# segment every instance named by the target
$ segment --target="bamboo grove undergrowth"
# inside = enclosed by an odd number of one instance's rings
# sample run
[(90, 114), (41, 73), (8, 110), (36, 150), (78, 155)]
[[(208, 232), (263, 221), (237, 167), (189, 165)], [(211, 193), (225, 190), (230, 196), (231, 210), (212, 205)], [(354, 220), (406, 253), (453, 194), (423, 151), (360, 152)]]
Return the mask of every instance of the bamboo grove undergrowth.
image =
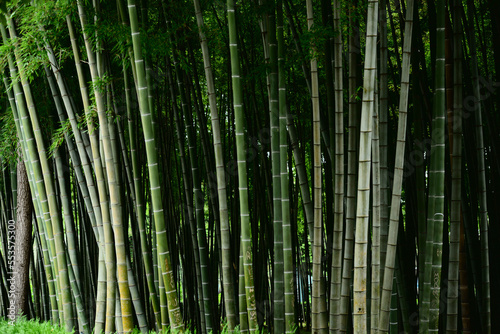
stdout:
[(495, 255), (500, 253), (500, 233), (497, 201), (500, 178), (499, 126), (500, 44), (494, 40), (500, 33), (500, 5), (491, 0), (408, 1), (396, 0), (254, 0), (250, 1), (66, 0), (12, 1), (0, 2), (0, 65), (3, 84), (0, 96), (0, 317), (8, 319), (22, 315), (63, 326), (67, 331), (116, 333), (195, 330), (199, 333), (241, 332), (384, 333), (450, 332), (489, 333), (500, 330), (499, 308), (500, 288), (494, 284), (500, 273)]

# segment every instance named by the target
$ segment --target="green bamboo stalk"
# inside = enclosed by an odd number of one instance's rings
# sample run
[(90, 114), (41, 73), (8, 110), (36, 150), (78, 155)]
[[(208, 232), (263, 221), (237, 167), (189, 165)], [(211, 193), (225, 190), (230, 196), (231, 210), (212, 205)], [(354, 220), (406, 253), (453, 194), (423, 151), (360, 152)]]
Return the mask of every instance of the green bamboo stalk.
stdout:
[[(158, 329), (159, 332), (160, 328), (162, 331), (166, 333), (168, 329), (169, 322), (168, 309), (166, 295), (165, 290), (164, 283), (163, 279), (159, 279), (161, 280), (158, 280), (158, 287), (160, 303), (159, 302), (160, 307), (161, 317), (161, 325)], [(159, 266), (157, 271), (160, 271), (161, 269)], [(161, 273), (157, 274), (161, 276)], [(158, 254), (156, 254), (157, 256), (158, 258)]]
[[(85, 178), (90, 196), (95, 217), (99, 232), (96, 236), (97, 240), (102, 243), (103, 238), (102, 219), (97, 191), (95, 188), (94, 180), (91, 176), (91, 170), (94, 166), (90, 155), (86, 154), (81, 148), (84, 141), (82, 134), (78, 127), (73, 106), (65, 93), (66, 87), (62, 79), (61, 74), (57, 65), (57, 58), (47, 42), (47, 51), (52, 69), (56, 76), (56, 80), (61, 91), (66, 98), (62, 100), (64, 101), (77, 146), (79, 155), (83, 166)], [(72, 47), (73, 55), (78, 78), (81, 95), (85, 114), (89, 116), (90, 106), (87, 85), (84, 77), (77, 44), (77, 39), (69, 14), (66, 18), (67, 24)], [(89, 132), (90, 142), (97, 146), (97, 132), (94, 127), (93, 123), (87, 123)]]
[[(28, 136), (29, 133), (25, 132), (23, 124), (19, 118), (18, 108), (26, 108), (19, 81), (15, 80), (12, 81), (13, 90), (9, 89), (8, 79), (4, 76), (4, 82), (13, 114), (19, 139), (23, 148), (24, 161), (27, 167), (28, 175), (35, 213), (39, 227), (42, 232), (40, 236), (42, 248), (43, 261), (43, 265), (47, 279), (50, 298), (50, 312), (54, 323), (59, 323), (58, 304), (57, 306), (55, 281), (53, 273), (57, 269), (51, 265), (53, 257), (47, 245), (50, 240), (49, 236), (45, 234), (43, 227), (46, 223), (44, 220), (40, 197), (35, 181), (34, 168), (39, 168), (39, 164), (30, 158), (30, 148), (28, 145), (27, 138), (31, 142), (33, 141), (32, 137)], [(11, 74), (11, 78), (16, 78), (17, 72), (11, 55), (9, 55), (8, 60)], [(0, 28), (4, 44), (7, 39), (6, 31), (4, 26), (0, 24)], [(11, 92), (14, 91), (15, 95)]]
[[(430, 296), (429, 323), (429, 332), (438, 332), (439, 328), (441, 277), (443, 232), (444, 218), (445, 154), (445, 133), (446, 119), (445, 96), (445, 19), (446, 12), (444, 1), (438, 1), (436, 5), (437, 16), (436, 23), (436, 61), (435, 84), (435, 98), (433, 108), (433, 112), (434, 116), (432, 129), (431, 164), (431, 169), (429, 173), (429, 180), (430, 196), (434, 197), (434, 210), (428, 212), (428, 230), (433, 227), (434, 231), (432, 253), (432, 266)], [(436, 162), (433, 167), (433, 159)]]
[(60, 152), (61, 148), (59, 148), (54, 152), (54, 156), (56, 163), (57, 177), (59, 185), (60, 197), (64, 214), (64, 223), (66, 230), (67, 250), (69, 263), (70, 265), (68, 268), (69, 272), (71, 289), (77, 305), (78, 316), (77, 319), (73, 319), (73, 321), (78, 320), (82, 328), (88, 333), (89, 329), (88, 317), (86, 311), (83, 306), (83, 302), (81, 294), (80, 295), (81, 287), (80, 280), (75, 280), (75, 277), (81, 277), (78, 262), (79, 253), (78, 248), (78, 242), (76, 236), (75, 227), (71, 211), (70, 197), (67, 191), (66, 179), (64, 176), (62, 157)]
[[(311, 43), (311, 52), (313, 55), (310, 62), (311, 66), (311, 94), (313, 121), (313, 163), (314, 179), (313, 183), (314, 215), (313, 257), (313, 276), (312, 299), (312, 330), (321, 333), (326, 333), (327, 328), (326, 307), (326, 301), (324, 298), (325, 287), (321, 269), (322, 255), (322, 242), (323, 244), (322, 231), (323, 224), (322, 219), (322, 180), (321, 161), (321, 139), (319, 91), (317, 58), (314, 55), (316, 48), (315, 43)], [(308, 30), (311, 31), (314, 25), (313, 6), (312, 0), (306, 0)]]
[[(173, 102), (172, 106), (176, 130), (176, 134), (181, 164), (182, 176), (184, 188), (184, 194), (186, 206), (187, 218), (189, 225), (189, 229), (191, 233), (191, 241), (194, 252), (194, 265), (196, 276), (196, 284), (198, 296), (198, 306), (200, 314), (204, 316), (200, 317), (201, 327), (205, 329), (204, 304), (202, 301), (203, 297), (201, 272), (199, 247), (196, 232), (197, 228), (195, 220), (195, 214), (193, 211), (193, 194), (191, 189), (192, 175), (188, 175), (188, 163), (185, 157), (185, 147), (184, 143), (185, 139), (185, 134), (182, 130), (181, 122), (179, 118), (179, 113), (177, 109), (177, 104)], [(167, 67), (167, 76), (170, 87), (172, 101), (176, 101), (176, 96), (174, 89), (172, 75), (169, 64)]]
[(142, 257), (144, 265), (150, 300), (152, 305), (157, 327), (160, 328), (162, 327), (161, 323), (162, 319), (160, 313), (160, 308), (157, 296), (157, 288), (154, 281), (153, 266), (150, 249), (146, 234), (146, 223), (144, 199), (144, 194), (142, 190), (141, 175), (138, 159), (136, 137), (136, 129), (132, 114), (131, 105), (131, 99), (129, 79), (125, 64), (123, 64), (123, 69), (125, 96), (128, 124), (129, 143), (134, 184), (137, 221), (138, 221)]
[(379, 69), (379, 95), (380, 147), (380, 220), (381, 224), (380, 231), (380, 242), (381, 246), (380, 253), (380, 262), (382, 265), (380, 269), (380, 276), (383, 280), (384, 272), (383, 264), (385, 263), (389, 222), (389, 216), (388, 203), (390, 192), (388, 176), (388, 116), (389, 112), (388, 105), (388, 69), (387, 26), (386, 0), (381, 0), (379, 7), (380, 62)]
[(373, 116), (373, 123), (372, 152), (372, 184), (373, 188), (372, 199), (372, 247), (371, 280), (370, 303), (370, 333), (376, 333), (378, 329), (381, 289), (381, 277), (380, 273), (381, 261), (381, 219), (380, 215), (381, 207), (380, 163), (379, 128), (378, 92), (378, 88), (376, 85), (375, 90), (375, 106)]
[(241, 85), (240, 68), (240, 61), (239, 56), (235, 9), (233, 0), (227, 0), (227, 7), (229, 38), (229, 42), (231, 61), (231, 73), (232, 77), (234, 118), (235, 122), (236, 148), (238, 175), (238, 182), (240, 209), (241, 241), (245, 279), (246, 302), (247, 304), (249, 330), (252, 334), (257, 331), (257, 318), (253, 272), (253, 263), (249, 204), (247, 170), (246, 157), (243, 99), (243, 94)]
[[(68, 270), (71, 288), (75, 301), (76, 307), (75, 311), (77, 311), (78, 315), (77, 320), (80, 326), (79, 329), (81, 333), (87, 334), (91, 332), (89, 325), (88, 316), (84, 305), (83, 297), (81, 293), (81, 290), (73, 270), (73, 266), (68, 266)], [(69, 255), (67, 261), (70, 262)]]
[(282, 202), (283, 198), (281, 193), (283, 188), (280, 172), (281, 168), (280, 157), (281, 152), (280, 147), (280, 114), (281, 106), (279, 98), (278, 73), (278, 51), (276, 25), (276, 17), (275, 12), (277, 8), (273, 5), (268, 15), (268, 26), (267, 33), (269, 61), (270, 67), (268, 74), (269, 96), (270, 123), (271, 135), (271, 148), (273, 204), (273, 243), (274, 247), (273, 252), (274, 257), (273, 270), (273, 304), (274, 315), (273, 329), (277, 332), (285, 333), (285, 309), (284, 290), (285, 286), (284, 279), (284, 274), (283, 227), (284, 223), (283, 218), (285, 214)]
[(247, 302), (245, 288), (245, 280), (244, 261), (242, 253), (242, 242), (240, 242), (239, 268), (238, 291), (239, 305), (239, 329), (240, 333), (249, 333), (249, 326), (247, 306)]
[(229, 333), (231, 333), (236, 325), (236, 316), (234, 296), (234, 289), (232, 281), (232, 275), (230, 245), (229, 224), (227, 207), (226, 180), (221, 142), (221, 135), (215, 90), (209, 50), (207, 40), (203, 31), (204, 26), (201, 8), (199, 0), (194, 0), (194, 4), (199, 33), (207, 84), (207, 90), (210, 107), (213, 139), (216, 167), (219, 208), (221, 234), (222, 266), (222, 275), (224, 294), (224, 302)]
[(202, 287), (200, 296), (203, 302), (202, 315), (204, 315), (204, 320), (205, 328), (201, 331), (209, 333), (212, 331), (211, 308), (210, 285), (208, 269), (209, 265), (208, 258), (208, 249), (205, 230), (204, 203), (204, 196), (201, 187), (201, 182), (199, 174), (199, 170), (197, 160), (196, 146), (196, 141), (193, 134), (191, 111), (187, 111), (185, 119), (186, 127), (186, 131), (188, 135), (189, 156), (190, 158), (191, 170), (195, 203), (196, 218), (197, 244), (200, 262), (201, 283)]
[(450, 236), (448, 274), (447, 307), (447, 314), (446, 329), (447, 333), (454, 333), (458, 332), (459, 274), (459, 256), (461, 208), (462, 156), (462, 84), (462, 39), (461, 8), (458, 1), (454, 1), (453, 22), (453, 32), (454, 36), (453, 53), (453, 73), (454, 71), (453, 94), (452, 135), (450, 144), (452, 171), (452, 180), (450, 218)]
[(128, 280), (128, 284), (130, 291), (131, 297), (134, 308), (134, 313), (137, 318), (137, 323), (138, 321), (139, 328), (142, 333), (148, 333), (148, 325), (145, 312), (143, 303), (141, 297), (140, 299), (139, 290), (136, 281), (135, 275), (132, 269), (132, 264), (131, 266), (129, 255), (126, 259), (127, 263)]
[(359, 29), (352, 7), (351, 7), (349, 18), (350, 25), (354, 27), (353, 32), (349, 36), (349, 85), (348, 89), (349, 95), (348, 143), (347, 189), (346, 200), (346, 219), (345, 238), (341, 293), (340, 318), (340, 332), (346, 332), (347, 330), (351, 298), (352, 270), (354, 254), (354, 236), (355, 214), (356, 205), (357, 201), (356, 196), (356, 188), (358, 169), (357, 159), (358, 155), (358, 147), (357, 140), (359, 136), (358, 128), (359, 116), (357, 97), (357, 51), (356, 46), (359, 42), (359, 35), (354, 32)]
[(334, 68), (335, 112), (335, 176), (334, 187), (335, 191), (334, 206), (334, 229), (331, 272), (330, 307), (330, 314), (329, 325), (330, 331), (336, 331), (340, 329), (340, 313), (342, 278), (343, 240), (344, 224), (344, 122), (343, 83), (343, 69), (342, 58), (343, 52), (342, 33), (342, 29), (340, 21), (340, 0), (334, 0), (334, 16), (333, 20), (335, 33), (334, 42)]
[(373, 114), (375, 106), (375, 101), (376, 59), (376, 47), (378, 16), (378, 1), (369, 0), (368, 4), (365, 63), (364, 67), (363, 96), (361, 116), (360, 131), (359, 172), (357, 196), (358, 200), (356, 214), (355, 241), (354, 250), (353, 305), (353, 324), (355, 333), (367, 333), (367, 297), (366, 293), (367, 281), (368, 239), (369, 215), (370, 182), (371, 166), (371, 149)]
[[(201, 183), (197, 161), (196, 140), (193, 131), (192, 111), (188, 105), (187, 97), (182, 78), (183, 76), (177, 59), (177, 55), (173, 51), (173, 59), (176, 72), (177, 83), (181, 99), (181, 105), (183, 113), (188, 141), (188, 149), (191, 168), (192, 186), (193, 195), (195, 204), (195, 214), (193, 215), (196, 221), (196, 225), (192, 224), (193, 234), (193, 247), (197, 253), (199, 265), (199, 277), (198, 281), (199, 289), (199, 298), (202, 328), (202, 333), (209, 333), (212, 329), (211, 310), (210, 285), (208, 271), (208, 256), (204, 216), (204, 196), (201, 190)], [(188, 202), (188, 208), (193, 205), (190, 198)], [(191, 190), (186, 186), (186, 190), (191, 195)], [(178, 137), (182, 136), (178, 129)]]
[[(115, 314), (114, 309), (115, 305), (114, 298), (115, 289), (110, 287), (115, 280), (115, 273), (113, 266), (114, 251), (111, 243), (106, 243), (112, 234), (110, 220), (109, 204), (107, 198), (107, 192), (102, 163), (100, 158), (98, 133), (92, 120), (87, 86), (83, 73), (83, 69), (80, 60), (76, 38), (71, 20), (68, 15), (66, 19), (72, 45), (73, 54), (75, 62), (84, 109), (87, 120), (87, 126), (89, 133), (92, 159), (96, 180), (99, 204), (96, 204), (96, 199), (93, 200), (94, 211), (96, 215), (97, 224), (102, 231), (99, 231), (100, 235), (100, 242), (104, 244), (104, 249), (99, 251), (98, 280), (96, 302), (96, 313), (94, 329), (97, 332), (104, 331), (106, 325), (107, 319), (113, 319)], [(91, 49), (85, 30), (86, 24), (86, 17), (81, 3), (77, 2), (78, 10), (82, 27), (87, 50)], [(113, 322), (109, 321), (111, 327)], [(73, 126), (77, 123), (72, 123)]]
[[(55, 247), (53, 254), (57, 254), (57, 265), (59, 278), (58, 282), (61, 289), (61, 301), (64, 313), (64, 320), (66, 329), (70, 330), (74, 327), (71, 294), (67, 263), (65, 253), (65, 248), (62, 225), (55, 195), (54, 183), (53, 176), (51, 175), (38, 117), (31, 92), (31, 89), (25, 74), (23, 62), (19, 53), (17, 44), (15, 53), (27, 107), (27, 111), (23, 108), (19, 109), (21, 119), (27, 119), (23, 123), (26, 130), (32, 127), (33, 132), (40, 161), (41, 173), (37, 178), (43, 178), (43, 190), (40, 186), (39, 190), (44, 192), (48, 201), (48, 212), (50, 212), (50, 221), (52, 226)], [(17, 36), (13, 26), (12, 18), (9, 18), (9, 31), (12, 39), (16, 40)], [(35, 152), (30, 152), (30, 156), (35, 157)], [(27, 121), (28, 113), (32, 124)]]
[(393, 290), (391, 294), (390, 305), (390, 316), (389, 329), (389, 333), (393, 334), (397, 334), (398, 332), (398, 301), (397, 290), (396, 277), (394, 274), (393, 281), (393, 285), (392, 283)]
[[(122, 326), (123, 331), (127, 333), (131, 332), (133, 328), (133, 313), (129, 285), (128, 287), (129, 280), (127, 268), (127, 253), (125, 249), (125, 233), (123, 227), (123, 216), (121, 208), (120, 181), (115, 167), (115, 163), (118, 154), (117, 149), (113, 149), (113, 138), (111, 138), (103, 93), (99, 88), (95, 88), (94, 93), (96, 100), (97, 110), (100, 126), (101, 137), (104, 154), (105, 167), (109, 191), (110, 205), (112, 220), (113, 236), (105, 237), (106, 243), (114, 240), (116, 260), (116, 273), (118, 284), (119, 295), (115, 291), (115, 296), (120, 298), (115, 298), (115, 313), (120, 317), (116, 319)], [(87, 50), (93, 85), (98, 84), (100, 79), (104, 76), (104, 71), (101, 59), (98, 52), (96, 56), (88, 46)], [(108, 280), (108, 284), (111, 283), (111, 287), (106, 287), (110, 295), (109, 289), (113, 289), (114, 283)], [(110, 322), (106, 324), (106, 332), (111, 328), (112, 324)], [(118, 304), (122, 309), (116, 310)], [(108, 305), (114, 302), (108, 300)], [(98, 75), (99, 70), (102, 72)], [(86, 45), (88, 45), (87, 38)]]
[(293, 116), (288, 113), (287, 122), (287, 127), (290, 138), (290, 143), (293, 153), (293, 158), (298, 177), (298, 182), (300, 189), (305, 216), (306, 223), (308, 231), (308, 235), (313, 239), (313, 222), (314, 218), (313, 205), (310, 194), (309, 182), (306, 169), (304, 156), (300, 149), (296, 126), (293, 121)]
[[(118, 180), (114, 169), (113, 150), (110, 138), (103, 91), (100, 86), (100, 81), (105, 71), (100, 53), (95, 54), (92, 48), (86, 31), (87, 25), (84, 10), (80, 2), (77, 2), (84, 38), (94, 90), (102, 140), (98, 157), (94, 144), (92, 148), (101, 204), (105, 206), (102, 211), (106, 254), (107, 295), (106, 302), (106, 332), (113, 331), (116, 304), (116, 278), (118, 282), (118, 286), (120, 294), (121, 317), (123, 322), (123, 329), (126, 333), (133, 329), (132, 306), (128, 284), (128, 276), (126, 264), (125, 237), (123, 229), (123, 220)], [(103, 156), (105, 164), (102, 168), (103, 175), (97, 175), (101, 161), (99, 156)], [(110, 208), (108, 209), (108, 199), (105, 190), (104, 176), (106, 176), (109, 193)], [(112, 213), (112, 221), (103, 216)]]
[[(73, 268), (74, 276), (81, 277), (78, 262), (78, 251), (73, 218), (71, 214), (71, 206), (67, 191), (66, 180), (64, 176), (61, 154), (59, 148), (54, 152), (54, 156), (56, 163), (57, 177), (59, 185), (61, 199), (64, 215), (64, 220), (66, 228), (67, 244), (68, 242), (69, 263)], [(45, 66), (45, 70), (49, 84), (54, 100), (58, 114), (62, 115), (62, 107), (59, 94), (54, 84), (54, 79), (49, 70)], [(72, 140), (65, 133), (65, 139), (67, 143), (68, 147), (73, 144)], [(79, 289), (81, 289), (78, 280), (77, 284)], [(84, 318), (87, 318), (86, 313)]]
[(390, 214), (389, 231), (387, 243), (387, 255), (385, 259), (383, 274), (383, 281), (380, 305), (379, 318), (379, 332), (387, 332), (389, 329), (389, 322), (391, 299), (391, 294), (393, 290), (394, 272), (396, 257), (401, 197), (406, 135), (409, 85), (411, 46), (413, 26), (413, 18), (414, 4), (413, 0), (408, 0), (407, 7), (405, 25), (405, 37), (403, 47), (403, 64), (401, 78), (401, 90), (399, 104), (399, 116), (394, 171), (394, 176)]
[(117, 296), (117, 298), (115, 300), (115, 319), (114, 317), (115, 323), (116, 333), (123, 333), (124, 330), (123, 327), (121, 312), (120, 299), (119, 293), (119, 289), (117, 287), (115, 293)]
[[(290, 26), (290, 30), (293, 37), (295, 48), (301, 59), (301, 66), (303, 74), (309, 92), (310, 94), (312, 90), (311, 85), (310, 71), (307, 66), (305, 52), (304, 52), (300, 41), (300, 37), (297, 30), (298, 30), (296, 25), (293, 19), (292, 14), (291, 5), (288, 0), (284, 0), (283, 2), (287, 18), (288, 18), (288, 22)], [(313, 230), (312, 224), (312, 220), (310, 229)], [(312, 234), (311, 235), (312, 238)]]
[(184, 332), (184, 327), (177, 295), (176, 287), (171, 266), (170, 255), (165, 225), (158, 167), (158, 154), (156, 150), (155, 140), (151, 112), (148, 105), (146, 79), (141, 47), (140, 34), (138, 26), (137, 8), (134, 0), (128, 0), (128, 5), (135, 62), (134, 66), (137, 73), (137, 90), (138, 96), (145, 142), (151, 191), (152, 207), (154, 215), (155, 226), (161, 270), (168, 302), (168, 306), (170, 322), (172, 329)]
[(287, 119), (288, 121), (287, 108), (286, 83), (285, 62), (285, 49), (282, 0), (277, 1), (277, 21), (278, 63), (279, 110), (279, 145), (280, 149), (279, 154), (280, 158), (281, 190), (282, 228), (282, 243), (284, 279), (284, 321), (286, 333), (294, 333), (296, 327), (294, 301), (295, 303), (294, 292), (295, 288), (294, 281), (294, 270), (292, 248), (291, 208), (290, 204), (289, 183), (288, 160)]
[[(409, 309), (410, 299), (407, 293), (408, 289), (406, 285), (408, 283), (404, 278), (404, 274), (402, 269), (404, 261), (410, 261), (404, 259), (400, 260), (404, 253), (402, 251), (404, 247), (399, 247), (398, 252), (399, 252), (396, 257), (395, 280), (392, 284), (396, 283), (396, 289), (395, 291), (397, 295), (400, 312), (396, 312), (396, 314), (391, 316), (400, 317), (402, 321), (404, 332), (407, 333), (411, 332), (410, 325), (410, 316)], [(402, 232), (404, 231), (400, 230), (400, 239), (402, 236)], [(413, 260), (413, 257), (410, 258)]]
[(470, 50), (474, 100), (473, 109), (476, 126), (476, 144), (478, 176), (477, 176), (479, 192), (478, 197), (480, 229), (481, 257), (481, 308), (481, 322), (484, 333), (491, 333), (491, 307), (490, 284), (489, 247), (489, 223), (487, 203), (485, 164), (484, 158), (485, 152), (483, 133), (482, 111), (478, 70), (478, 64), (476, 47), (473, 15), (473, 3), (468, 0), (467, 7), (467, 11), (469, 27), (470, 31), (469, 36), (469, 46)]
[[(96, 241), (100, 241), (100, 231), (102, 234), (102, 227), (98, 228), (96, 216), (100, 219), (101, 217), (97, 195), (95, 189), (94, 181), (92, 177), (91, 166), (86, 154), (81, 136), (81, 132), (76, 123), (73, 112), (73, 106), (69, 105), (70, 111), (67, 113), (74, 117), (70, 121), (74, 134), (76, 144), (65, 130), (64, 136), (65, 141), (73, 164), (78, 185), (83, 197), (85, 206), (93, 228)], [(61, 96), (55, 82), (54, 75), (46, 66), (45, 71), (56, 107), (57, 112), (60, 123), (63, 124), (68, 119), (64, 112), (64, 106), (62, 105)], [(49, 56), (52, 65), (57, 64), (57, 59)], [(62, 92), (65, 92), (65, 85), (63, 84)], [(76, 277), (80, 277), (79, 273), (76, 270)], [(81, 158), (83, 158), (84, 163), (82, 165)], [(53, 71), (59, 73), (59, 71), (53, 69)], [(77, 147), (80, 148), (77, 153)], [(47, 45), (48, 51), (50, 46)], [(75, 127), (72, 126), (74, 122)], [(56, 63), (53, 63), (54, 59)], [(85, 172), (82, 171), (82, 167)]]

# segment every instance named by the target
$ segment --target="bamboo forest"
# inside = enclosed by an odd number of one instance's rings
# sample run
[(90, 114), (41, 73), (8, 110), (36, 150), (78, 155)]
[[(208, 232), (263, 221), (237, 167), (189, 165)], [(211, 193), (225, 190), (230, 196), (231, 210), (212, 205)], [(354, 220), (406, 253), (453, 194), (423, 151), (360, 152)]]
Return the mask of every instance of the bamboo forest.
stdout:
[(76, 333), (315, 333), (500, 333), (500, 325), (500, 264), (500, 224), (500, 193), (500, 121), (500, 1), (489, 0), (1, 0), (0, 13), (0, 320), (33, 319)]

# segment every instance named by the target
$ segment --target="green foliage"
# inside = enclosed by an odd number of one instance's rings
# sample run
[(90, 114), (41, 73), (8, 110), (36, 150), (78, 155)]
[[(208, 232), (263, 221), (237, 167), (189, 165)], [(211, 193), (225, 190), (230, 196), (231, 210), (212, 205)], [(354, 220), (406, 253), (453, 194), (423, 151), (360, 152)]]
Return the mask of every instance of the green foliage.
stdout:
[(53, 132), (52, 137), (51, 144), (48, 151), (49, 155), (50, 158), (58, 148), (63, 144), (65, 137), (66, 134), (70, 134), (72, 133), (71, 129), (71, 125), (69, 119), (68, 119), (57, 129)]
[(5, 334), (63, 334), (67, 334), (68, 332), (56, 325), (46, 322), (41, 323), (36, 320), (27, 320), (23, 317), (15, 321), (14, 325), (10, 324), (8, 320), (0, 319), (0, 333)]
[(315, 58), (320, 59), (324, 58), (325, 54), (324, 48), (322, 46), (328, 41), (335, 36), (335, 32), (331, 26), (321, 24), (316, 22), (312, 27), (311, 30), (304, 31), (300, 38), (301, 44), (304, 46), (311, 45), (315, 45), (315, 48), (311, 48), (309, 53), (304, 55), (308, 61)]
[[(48, 322), (40, 322), (37, 320), (27, 320), (24, 316), (16, 321), (14, 325), (11, 325), (8, 320), (0, 319), (0, 333), (5, 334), (68, 334), (63, 328)], [(224, 324), (222, 329), (221, 334), (228, 334), (228, 329), (227, 324)], [(184, 332), (184, 334), (195, 334), (197, 330), (192, 330), (188, 328)], [(257, 331), (258, 334), (264, 334), (269, 332), (264, 328)], [(235, 327), (233, 334), (240, 334), (239, 326)], [(132, 332), (132, 334), (140, 334), (143, 332), (136, 328)], [(175, 332), (169, 329), (167, 333), (175, 334)], [(149, 331), (148, 334), (156, 334), (157, 332), (153, 331)], [(298, 333), (296, 326), (293, 332)], [(74, 334), (74, 331), (70, 332)]]
[(18, 141), (14, 119), (13, 115), (9, 108), (7, 111), (3, 112), (0, 116), (0, 158), (5, 162), (15, 162), (17, 158), (17, 151)]

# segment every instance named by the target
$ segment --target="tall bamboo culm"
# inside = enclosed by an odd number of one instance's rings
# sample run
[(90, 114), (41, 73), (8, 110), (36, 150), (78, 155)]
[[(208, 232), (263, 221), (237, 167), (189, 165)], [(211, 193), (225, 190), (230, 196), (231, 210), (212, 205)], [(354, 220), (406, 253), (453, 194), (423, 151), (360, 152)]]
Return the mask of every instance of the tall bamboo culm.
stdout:
[(243, 100), (242, 95), (243, 93), (241, 85), (239, 51), (234, 0), (227, 0), (227, 6), (229, 37), (229, 43), (231, 62), (231, 70), (233, 94), (233, 102), (235, 126), (236, 146), (238, 177), (238, 183), (240, 206), (241, 242), (243, 261), (245, 288), (248, 317), (248, 323), (250, 334), (258, 331), (257, 316), (253, 270), (253, 260), (251, 242), (251, 233), (248, 188), (245, 139)]
[[(312, 275), (313, 279), (312, 294), (312, 330), (321, 334), (326, 333), (328, 327), (326, 313), (326, 301), (324, 298), (324, 281), (322, 273), (322, 232), (323, 228), (322, 213), (322, 188), (321, 149), (320, 103), (319, 98), (318, 65), (316, 57), (313, 56), (310, 61), (311, 71), (311, 92), (313, 123), (313, 195), (314, 217), (314, 234), (312, 243), (313, 269)], [(312, 0), (306, 0), (308, 30), (311, 31), (314, 26), (314, 17)], [(313, 42), (310, 51), (314, 53), (316, 46)]]
[(226, 180), (224, 165), (224, 160), (221, 143), (221, 134), (219, 120), (219, 115), (216, 98), (213, 74), (207, 40), (204, 33), (204, 25), (201, 6), (198, 0), (194, 0), (194, 4), (199, 33), (207, 84), (207, 92), (209, 101), (213, 140), (216, 168), (216, 172), (220, 220), (221, 238), (222, 275), (224, 294), (224, 302), (229, 333), (231, 333), (236, 325), (236, 315), (234, 295), (234, 290), (232, 282), (229, 224), (227, 203)]
[(458, 0), (454, 0), (453, 23), (453, 70), (454, 74), (453, 79), (453, 103), (451, 131), (452, 136), (450, 143), (451, 150), (452, 178), (450, 222), (450, 247), (448, 271), (447, 314), (446, 329), (447, 333), (457, 333), (459, 326), (459, 311), (458, 307), (459, 303), (459, 255), (461, 208), (461, 203), (462, 155), (462, 49), (462, 40), (461, 7)]
[(353, 324), (355, 333), (366, 333), (368, 328), (367, 325), (367, 296), (366, 291), (368, 267), (369, 208), (371, 164), (372, 130), (373, 116), (375, 105), (376, 59), (377, 32), (378, 20), (378, 1), (369, 0), (368, 5), (365, 62), (364, 72), (362, 105), (360, 129), (359, 168), (358, 188), (357, 193), (358, 200), (356, 214), (356, 223), (354, 253), (353, 306)]
[(405, 25), (405, 35), (403, 47), (403, 61), (401, 81), (401, 90), (399, 104), (399, 116), (395, 159), (394, 168), (394, 177), (390, 212), (389, 231), (386, 249), (387, 253), (384, 264), (382, 287), (379, 316), (379, 331), (384, 332), (389, 332), (389, 321), (391, 302), (391, 296), (393, 289), (395, 261), (396, 261), (396, 251), (398, 239), (399, 218), (400, 210), (404, 160), (406, 139), (408, 102), (411, 56), (411, 45), (413, 33), (413, 20), (414, 4), (413, 0), (408, 0), (407, 7)]
[(128, 8), (133, 46), (134, 61), (134, 65), (137, 75), (137, 92), (139, 100), (139, 107), (141, 114), (141, 121), (143, 129), (145, 142), (153, 212), (158, 250), (158, 256), (160, 260), (161, 271), (168, 303), (168, 311), (171, 328), (175, 330), (184, 331), (184, 326), (177, 294), (177, 289), (171, 265), (170, 252), (166, 232), (164, 213), (160, 183), (160, 178), (158, 164), (158, 154), (156, 148), (153, 124), (152, 121), (152, 112), (149, 108), (145, 68), (142, 53), (137, 11), (136, 5), (134, 0), (128, 0)]

